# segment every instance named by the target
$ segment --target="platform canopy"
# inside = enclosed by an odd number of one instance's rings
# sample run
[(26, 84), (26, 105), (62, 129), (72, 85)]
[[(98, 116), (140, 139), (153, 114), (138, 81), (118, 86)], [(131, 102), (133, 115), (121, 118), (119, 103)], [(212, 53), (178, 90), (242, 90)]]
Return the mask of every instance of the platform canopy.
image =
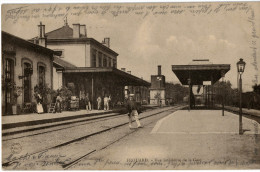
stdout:
[(91, 76), (92, 74), (95, 76), (99, 76), (107, 78), (113, 78), (114, 82), (118, 83), (119, 85), (128, 86), (132, 85), (133, 86), (145, 86), (149, 87), (150, 85), (150, 83), (142, 79), (123, 71), (117, 69), (112, 67), (108, 67), (104, 68), (105, 67), (99, 68), (95, 67), (71, 67), (69, 68), (63, 68), (63, 73), (68, 74), (74, 74), (84, 76)]
[(205, 83), (204, 81), (209, 81), (213, 84), (212, 85), (216, 82), (221, 78), (223, 74), (225, 75), (230, 69), (230, 64), (213, 64), (208, 61), (210, 60), (193, 60), (193, 62), (188, 65), (172, 65), (172, 70), (175, 74), (183, 86), (184, 85), (189, 85), (188, 80), (190, 77), (191, 85), (203, 85), (203, 81)]

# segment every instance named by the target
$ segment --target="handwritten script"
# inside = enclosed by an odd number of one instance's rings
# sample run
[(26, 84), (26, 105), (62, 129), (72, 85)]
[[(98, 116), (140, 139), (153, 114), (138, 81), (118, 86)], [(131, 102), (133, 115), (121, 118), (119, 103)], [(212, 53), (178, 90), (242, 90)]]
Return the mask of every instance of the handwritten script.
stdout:
[(46, 151), (33, 155), (28, 154), (20, 155), (18, 156), (14, 154), (10, 154), (10, 155), (6, 160), (11, 162), (7, 166), (12, 169), (36, 169), (36, 167), (50, 167), (59, 166), (67, 163), (71, 161), (71, 158), (67, 157), (67, 156), (60, 153), (56, 154), (51, 154), (47, 151)]
[(105, 169), (109, 167), (115, 168), (118, 167), (130, 169), (133, 168), (141, 169), (139, 168), (145, 168), (149, 167), (149, 169), (154, 169), (158, 168), (163, 169), (172, 169), (180, 167), (185, 167), (185, 168), (189, 167), (204, 166), (248, 166), (253, 164), (257, 164), (260, 163), (255, 160), (242, 161), (237, 159), (226, 159), (218, 160), (214, 159), (208, 160), (204, 160), (196, 158), (187, 159), (161, 158), (163, 159), (157, 158), (135, 158), (137, 159), (131, 158), (129, 158), (125, 160), (118, 160), (120, 161), (115, 160), (105, 159), (90, 159), (83, 162), (79, 162), (76, 166), (83, 167), (87, 167), (92, 168), (97, 167), (101, 167)]
[(248, 17), (248, 21), (251, 25), (251, 39), (250, 48), (252, 52), (251, 55), (252, 59), (250, 60), (252, 60), (251, 64), (253, 67), (255, 71), (255, 75), (253, 81), (252, 79), (253, 84), (257, 84), (258, 82), (258, 74), (257, 57), (257, 39), (259, 39), (259, 37), (257, 36), (255, 20), (255, 14), (253, 10), (250, 11), (250, 16)]
[(173, 15), (181, 15), (186, 14), (199, 15), (208, 14), (227, 13), (237, 11), (241, 11), (247, 13), (250, 11), (250, 6), (246, 3), (239, 2), (235, 3), (231, 3), (209, 4), (204, 3), (198, 4), (179, 4), (181, 3), (169, 4), (166, 3), (162, 4), (130, 4), (126, 5), (118, 4), (83, 4), (79, 5), (73, 4), (67, 5), (55, 5), (53, 4), (48, 6), (44, 5), (41, 7), (37, 6), (37, 8), (30, 7), (26, 6), (22, 6), (17, 8), (7, 10), (5, 15), (5, 20), (11, 20), (14, 24), (20, 20), (24, 20), (29, 21), (30, 19), (45, 18), (52, 18), (56, 19), (60, 18), (64, 18), (68, 16), (77, 16), (100, 15), (111, 15), (114, 17), (125, 15), (136, 15), (144, 18), (148, 16)]
[(216, 15), (214, 14), (224, 15), (229, 13), (240, 12), (245, 13), (248, 17), (248, 21), (251, 26), (251, 42), (249, 46), (251, 50), (251, 64), (255, 71), (255, 75), (252, 81), (254, 84), (258, 83), (257, 50), (257, 41), (258, 37), (256, 32), (255, 15), (253, 8), (246, 2), (226, 2), (224, 3), (163, 3), (121, 4), (65, 4), (36, 5), (29, 6), (25, 5), (7, 10), (3, 16), (5, 21), (9, 21), (14, 24), (20, 21), (29, 21), (31, 20), (48, 18), (53, 19), (63, 19), (67, 17), (87, 17), (93, 15), (110, 16), (115, 17), (130, 15), (138, 16), (141, 18), (145, 18), (149, 16), (155, 17), (169, 15), (175, 16), (184, 15), (198, 16), (201, 15)]

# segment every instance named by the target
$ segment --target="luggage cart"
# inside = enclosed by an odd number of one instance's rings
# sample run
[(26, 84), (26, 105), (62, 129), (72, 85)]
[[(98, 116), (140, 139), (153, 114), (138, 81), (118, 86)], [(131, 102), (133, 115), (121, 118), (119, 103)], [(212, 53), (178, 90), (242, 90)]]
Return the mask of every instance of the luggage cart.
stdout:
[(79, 110), (79, 98), (78, 98), (75, 96), (71, 96), (70, 105), (70, 110)]

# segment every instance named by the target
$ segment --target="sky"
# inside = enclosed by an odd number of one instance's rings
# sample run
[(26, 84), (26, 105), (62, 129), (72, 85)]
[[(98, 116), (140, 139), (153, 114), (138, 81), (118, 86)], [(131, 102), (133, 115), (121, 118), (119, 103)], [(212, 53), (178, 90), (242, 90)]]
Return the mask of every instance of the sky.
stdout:
[[(150, 81), (150, 75), (157, 75), (157, 65), (162, 65), (162, 74), (166, 76), (166, 82), (180, 83), (171, 69), (171, 65), (185, 65), (190, 63), (194, 59), (208, 59), (215, 64), (231, 64), (231, 70), (226, 74), (225, 79), (231, 81), (233, 88), (237, 88), (237, 71), (236, 64), (242, 57), (246, 63), (245, 71), (242, 76), (243, 80), (243, 91), (252, 91), (252, 86), (256, 83), (260, 83), (258, 76), (260, 65), (259, 56), (260, 52), (259, 47), (260, 43), (259, 39), (260, 27), (260, 2), (238, 4), (235, 2), (226, 3), (220, 2), (216, 3), (179, 3), (129, 4), (51, 4), (34, 5), (30, 4), (8, 5), (2, 5), (2, 30), (22, 38), (27, 39), (34, 37), (38, 34), (37, 25), (41, 22), (46, 26), (46, 32), (62, 27), (64, 24), (64, 16), (57, 16), (52, 15), (46, 16), (51, 13), (43, 9), (49, 9), (60, 8), (60, 11), (56, 11), (52, 14), (65, 14), (66, 11), (68, 23), (71, 28), (73, 23), (85, 24), (87, 29), (87, 36), (95, 39), (100, 42), (106, 37), (110, 37), (110, 48), (118, 53), (118, 68), (125, 68), (133, 74), (146, 80)], [(15, 21), (16, 12), (11, 14), (7, 11), (19, 7), (23, 7), (21, 11), (17, 12), (20, 17)], [(220, 6), (223, 4), (230, 4), (228, 5)], [(106, 12), (105, 8), (109, 8)], [(98, 14), (94, 13), (98, 10)]]

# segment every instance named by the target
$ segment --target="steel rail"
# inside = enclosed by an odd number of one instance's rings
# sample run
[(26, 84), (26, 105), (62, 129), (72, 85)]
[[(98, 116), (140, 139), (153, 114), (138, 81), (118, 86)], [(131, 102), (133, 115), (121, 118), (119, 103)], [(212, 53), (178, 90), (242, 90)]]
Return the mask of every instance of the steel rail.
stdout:
[[(110, 127), (106, 129), (83, 136), (66, 142), (53, 146), (44, 149), (39, 151), (28, 154), (27, 155), (29, 156), (50, 150), (62, 147), (68, 145), (72, 143), (81, 141), (82, 140), (90, 137), (96, 135), (106, 132), (112, 129), (118, 128), (120, 127), (128, 124), (128, 122), (124, 122), (124, 123), (119, 124), (112, 127)], [(140, 118), (140, 120), (143, 119), (148, 118), (167, 111), (177, 108), (181, 107), (182, 108), (186, 106), (187, 105), (180, 105), (176, 106), (171, 108), (172, 109), (163, 110), (159, 112), (154, 113), (150, 115), (145, 116)], [(11, 165), (14, 162), (20, 161), (18, 160), (23, 158), (22, 157), (14, 160), (13, 160), (2, 163), (3, 168), (4, 167), (7, 167)], [(66, 165), (63, 165), (65, 169)]]

